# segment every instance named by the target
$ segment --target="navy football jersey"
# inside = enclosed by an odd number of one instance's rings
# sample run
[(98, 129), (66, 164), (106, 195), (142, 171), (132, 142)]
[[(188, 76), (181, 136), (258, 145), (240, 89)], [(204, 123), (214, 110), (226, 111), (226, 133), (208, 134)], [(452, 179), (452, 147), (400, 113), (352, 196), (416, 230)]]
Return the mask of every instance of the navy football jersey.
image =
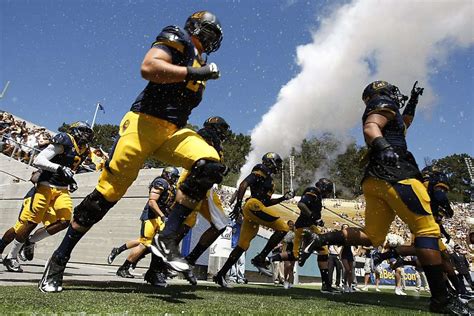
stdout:
[(311, 215), (309, 216), (301, 212), (295, 223), (295, 228), (309, 227), (314, 224), (315, 221), (321, 219), (322, 204), (322, 200), (318, 190), (314, 186), (306, 188), (301, 197), (300, 202), (305, 204), (309, 209), (311, 211)]
[(270, 169), (262, 164), (258, 164), (253, 167), (251, 174), (246, 177), (244, 181), (245, 181), (249, 184), (252, 198), (255, 198), (262, 202), (265, 206), (269, 206), (272, 195), (274, 191), (274, 184)]
[[(176, 125), (180, 128), (185, 126), (191, 112), (201, 101), (205, 85), (205, 81), (185, 81), (174, 83), (168, 83), (164, 84), (156, 83), (150, 81), (145, 88), (139, 95), (131, 107), (131, 111), (145, 113), (168, 121)], [(181, 66), (187, 66), (200, 67), (206, 64), (198, 54), (187, 32), (176, 26), (169, 26), (164, 28), (158, 36), (152, 46), (167, 51), (172, 57), (172, 63)]]
[[(51, 162), (55, 163), (59, 165), (71, 168), (72, 170), (76, 170), (83, 161), (88, 157), (89, 153), (89, 148), (84, 149), (81, 153), (79, 149), (75, 143), (72, 136), (66, 133), (60, 133), (54, 136), (51, 143), (55, 145), (62, 145), (63, 149), (63, 153), (57, 155), (51, 159)], [(51, 172), (46, 170), (42, 170), (41, 174), (37, 182), (47, 182), (55, 186), (65, 187), (70, 184), (64, 179), (56, 172)]]
[[(160, 190), (162, 191), (158, 200), (157, 203), (161, 211), (165, 213), (165, 216), (170, 205), (173, 201), (175, 196), (172, 191), (173, 187), (169, 185), (169, 184), (165, 179), (161, 177), (156, 177), (152, 182), (149, 187), (149, 193), (153, 189)], [(149, 205), (147, 202), (140, 218), (141, 220), (145, 220), (157, 218), (158, 216)]]

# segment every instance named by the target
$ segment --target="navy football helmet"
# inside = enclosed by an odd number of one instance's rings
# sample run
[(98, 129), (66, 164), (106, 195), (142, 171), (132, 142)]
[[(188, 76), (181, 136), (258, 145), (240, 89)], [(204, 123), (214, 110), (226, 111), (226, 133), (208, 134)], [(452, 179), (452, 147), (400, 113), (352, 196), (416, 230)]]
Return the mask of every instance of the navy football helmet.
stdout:
[(230, 127), (228, 123), (221, 117), (217, 116), (214, 116), (209, 118), (204, 122), (203, 126), (206, 128), (213, 129), (216, 133), (221, 141), (224, 141), (229, 135), (231, 131), (230, 132)]
[(205, 53), (209, 54), (218, 50), (221, 44), (223, 38), (223, 34), (221, 25), (219, 20), (215, 15), (208, 11), (199, 11), (192, 14), (187, 20), (184, 28), (189, 34), (198, 38), (202, 46)]
[(85, 145), (91, 143), (94, 137), (94, 133), (92, 129), (88, 123), (80, 121), (71, 124), (69, 128), (69, 133), (74, 139), (78, 145)]
[(385, 81), (374, 81), (365, 88), (363, 92), (362, 99), (368, 107), (370, 101), (374, 98), (378, 96), (385, 96), (389, 98), (395, 102), (399, 108), (405, 107), (405, 103), (408, 99), (408, 97), (402, 94), (397, 86), (391, 84)]
[(326, 178), (321, 178), (315, 183), (315, 187), (319, 190), (323, 198), (327, 198), (331, 196), (331, 194), (333, 191), (333, 182), (330, 180)]
[(262, 158), (262, 163), (267, 167), (273, 172), (275, 173), (276, 172), (281, 171), (283, 162), (279, 154), (278, 154), (274, 152), (267, 152)]
[(170, 166), (169, 167), (165, 167), (162, 172), (161, 177), (168, 181), (171, 185), (173, 185), (178, 181), (180, 174), (178, 169), (174, 167)]

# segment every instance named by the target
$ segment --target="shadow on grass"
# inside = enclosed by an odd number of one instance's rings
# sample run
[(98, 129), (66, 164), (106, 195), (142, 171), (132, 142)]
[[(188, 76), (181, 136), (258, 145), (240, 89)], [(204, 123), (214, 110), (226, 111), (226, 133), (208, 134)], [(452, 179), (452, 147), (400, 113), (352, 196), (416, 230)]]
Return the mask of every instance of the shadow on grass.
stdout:
[(337, 295), (330, 295), (321, 293), (318, 288), (300, 288), (298, 287), (287, 290), (271, 285), (240, 285), (230, 289), (223, 289), (211, 284), (199, 285), (195, 287), (184, 284), (171, 284), (165, 288), (159, 288), (146, 284), (131, 283), (126, 281), (117, 280), (109, 281), (96, 281), (70, 280), (65, 282), (65, 291), (85, 291), (112, 292), (124, 294), (131, 293), (145, 294), (147, 298), (158, 299), (171, 303), (182, 304), (187, 300), (201, 300), (205, 299), (195, 293), (200, 291), (226, 293), (234, 295), (241, 295), (246, 296), (251, 295), (263, 297), (265, 296), (278, 297), (290, 297), (294, 300), (304, 300), (308, 301), (312, 298), (321, 299), (334, 302), (345, 305), (349, 308), (354, 307), (358, 308), (372, 306), (377, 307), (381, 305), (388, 307), (410, 310), (415, 310), (426, 309), (429, 303), (429, 297), (401, 296), (397, 296), (392, 293), (360, 292)]
[(369, 293), (365, 292), (359, 292), (334, 295), (320, 293), (319, 288), (300, 288), (298, 287), (287, 290), (270, 285), (261, 285), (257, 288), (253, 287), (237, 286), (230, 289), (223, 289), (216, 287), (207, 287), (207, 291), (224, 291), (228, 293), (247, 295), (291, 297), (292, 300), (306, 300), (313, 298), (322, 299), (343, 304), (350, 308), (351, 306), (359, 308), (368, 305), (377, 306), (384, 305), (382, 306), (411, 310), (427, 309), (429, 302), (429, 297), (403, 296), (397, 296), (392, 293), (383, 292), (381, 293), (373, 292)]
[(183, 300), (201, 300), (205, 298), (197, 296), (194, 292), (196, 288), (189, 285), (175, 284), (167, 286), (169, 287), (163, 288), (156, 287), (143, 283), (141, 284), (118, 280), (116, 281), (99, 281), (72, 280), (68, 281), (65, 281), (65, 291), (80, 291), (101, 292), (127, 294), (133, 293), (144, 294), (147, 298), (158, 299), (170, 303), (182, 304), (187, 303)]

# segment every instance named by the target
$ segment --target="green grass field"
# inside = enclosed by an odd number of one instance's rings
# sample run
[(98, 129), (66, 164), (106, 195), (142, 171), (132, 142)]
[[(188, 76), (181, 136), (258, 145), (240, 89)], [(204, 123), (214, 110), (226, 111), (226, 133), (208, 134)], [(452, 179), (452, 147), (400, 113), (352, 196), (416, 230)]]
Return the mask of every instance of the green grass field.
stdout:
[(338, 315), (417, 315), (427, 314), (428, 297), (396, 296), (393, 291), (380, 293), (372, 292), (360, 292), (342, 295), (323, 295), (314, 287), (298, 287), (288, 290), (270, 285), (247, 285), (237, 286), (232, 289), (223, 290), (212, 284), (206, 283), (195, 288), (182, 284), (173, 284), (165, 289), (156, 289), (150, 286), (123, 282), (114, 282), (100, 283), (92, 282), (82, 282), (66, 283), (66, 289), (63, 293), (48, 294), (40, 293), (35, 286), (0, 286), (0, 314), (76, 314), (185, 314), (268, 314), (288, 315), (311, 314)]

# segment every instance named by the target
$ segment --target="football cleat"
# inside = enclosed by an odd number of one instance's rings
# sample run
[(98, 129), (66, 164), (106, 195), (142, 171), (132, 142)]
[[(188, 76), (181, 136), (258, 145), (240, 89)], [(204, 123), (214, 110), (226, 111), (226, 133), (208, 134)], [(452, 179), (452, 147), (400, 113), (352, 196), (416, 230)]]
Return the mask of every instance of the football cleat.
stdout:
[(191, 269), (183, 272), (182, 274), (183, 274), (184, 279), (185, 279), (191, 284), (189, 285), (196, 286), (197, 284), (197, 279), (193, 272), (193, 268), (191, 265)]
[(53, 255), (48, 261), (45, 266), (45, 270), (44, 270), (42, 278), (39, 282), (38, 287), (41, 292), (60, 292), (63, 290), (62, 285), (64, 273), (66, 267), (67, 259), (63, 264), (58, 258)]
[(464, 303), (455, 296), (450, 296), (446, 303), (441, 303), (432, 298), (429, 306), (430, 312), (447, 314), (452, 315), (472, 315), (472, 310), (469, 305)]
[(3, 260), (3, 264), (7, 269), (7, 270), (11, 272), (15, 272), (19, 273), (23, 272), (23, 270), (17, 258), (6, 258), (4, 259)]
[(134, 278), (134, 274), (133, 276), (129, 271), (128, 268), (121, 267), (117, 270), (116, 275), (123, 278)]
[(35, 244), (36, 243), (30, 242), (27, 240), (23, 245), (18, 255), (19, 259), (23, 261), (29, 261), (33, 260), (34, 256), (34, 252)]
[(186, 259), (183, 258), (179, 250), (178, 245), (175, 239), (168, 237), (164, 237), (155, 235), (151, 247), (151, 251), (165, 262), (168, 267), (178, 272), (183, 272), (187, 270), (190, 270), (190, 266)]
[(163, 273), (150, 270), (148, 270), (145, 275), (144, 278), (145, 281), (153, 286), (158, 287), (163, 287), (161, 288), (167, 287), (167, 285), (165, 277)]
[(342, 292), (341, 290), (333, 287), (332, 286), (322, 285), (321, 289), (321, 293), (326, 294), (330, 294), (334, 295), (341, 294)]
[(120, 254), (119, 249), (114, 247), (111, 251), (107, 259), (108, 264), (112, 264), (115, 258)]
[(269, 277), (273, 277), (273, 275), (272, 271), (268, 268), (269, 264), (269, 263), (264, 260), (266, 259), (263, 259), (263, 260), (256, 257), (252, 259), (251, 262), (257, 269), (261, 274), (266, 276)]
[(232, 286), (226, 282), (228, 281), (225, 280), (225, 276), (222, 275), (218, 273), (219, 274), (214, 275), (213, 277), (213, 281), (221, 287), (224, 288), (232, 288)]

